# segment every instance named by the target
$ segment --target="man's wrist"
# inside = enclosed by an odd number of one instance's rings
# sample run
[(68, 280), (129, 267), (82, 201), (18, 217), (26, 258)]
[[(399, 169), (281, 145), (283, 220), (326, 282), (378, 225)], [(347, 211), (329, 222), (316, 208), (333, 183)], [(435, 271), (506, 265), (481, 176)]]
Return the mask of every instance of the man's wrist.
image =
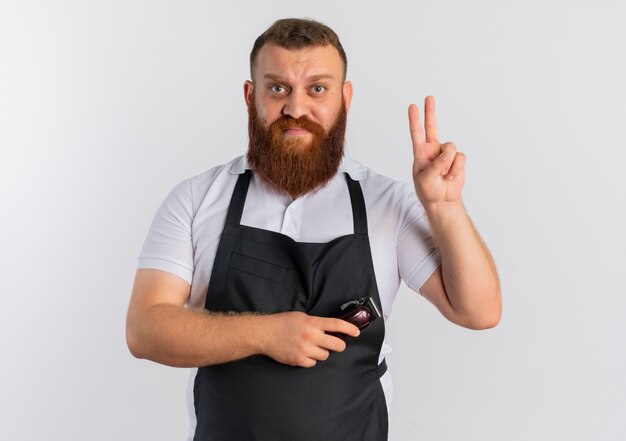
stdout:
[(272, 342), (272, 336), (271, 338), (272, 331), (271, 327), (276, 317), (276, 314), (267, 314), (261, 313), (261, 314), (250, 316), (249, 326), (247, 328), (249, 333), (248, 336), (248, 341), (250, 348), (254, 353), (256, 355), (268, 355), (268, 347)]
[(467, 218), (467, 213), (463, 202), (460, 200), (456, 202), (441, 202), (424, 205), (427, 216), (432, 227), (437, 229), (455, 225), (461, 222), (465, 222)]

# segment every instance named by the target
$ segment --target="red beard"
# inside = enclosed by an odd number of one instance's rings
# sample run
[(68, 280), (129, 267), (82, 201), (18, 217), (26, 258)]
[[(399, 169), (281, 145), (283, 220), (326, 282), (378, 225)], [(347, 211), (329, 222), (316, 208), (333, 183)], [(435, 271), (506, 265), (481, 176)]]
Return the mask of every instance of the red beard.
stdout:
[[(330, 181), (336, 173), (343, 157), (347, 114), (343, 102), (333, 127), (326, 133), (322, 126), (303, 116), (297, 119), (286, 116), (282, 116), (265, 129), (258, 117), (254, 101), (252, 100), (249, 107), (249, 146), (247, 155), (248, 161), (255, 174), (267, 185), (282, 193), (287, 193), (295, 198), (322, 187)], [(298, 137), (286, 137), (283, 130), (297, 126), (307, 130), (313, 135), (308, 145)]]

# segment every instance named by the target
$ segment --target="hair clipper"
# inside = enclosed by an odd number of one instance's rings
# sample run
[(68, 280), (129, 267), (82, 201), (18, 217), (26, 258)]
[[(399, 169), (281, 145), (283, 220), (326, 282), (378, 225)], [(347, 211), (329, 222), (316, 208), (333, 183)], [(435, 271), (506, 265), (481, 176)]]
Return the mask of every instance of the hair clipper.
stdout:
[[(341, 312), (335, 317), (349, 322), (358, 327), (360, 331), (365, 330), (374, 320), (382, 317), (380, 310), (372, 298), (368, 296), (360, 299), (345, 303), (341, 307)], [(342, 333), (330, 332), (329, 334), (342, 339), (346, 340), (351, 337)]]

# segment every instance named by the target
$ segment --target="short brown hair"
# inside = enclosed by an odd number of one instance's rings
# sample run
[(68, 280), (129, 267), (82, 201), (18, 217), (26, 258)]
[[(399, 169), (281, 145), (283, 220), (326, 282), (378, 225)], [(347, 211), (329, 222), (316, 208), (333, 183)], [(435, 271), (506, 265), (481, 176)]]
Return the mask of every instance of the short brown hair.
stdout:
[(250, 54), (250, 64), (251, 76), (258, 53), (265, 44), (271, 43), (290, 50), (313, 46), (324, 46), (331, 45), (337, 49), (344, 65), (344, 80), (347, 72), (347, 58), (338, 36), (332, 29), (320, 22), (310, 19), (304, 19), (288, 18), (275, 21), (267, 30), (256, 39)]

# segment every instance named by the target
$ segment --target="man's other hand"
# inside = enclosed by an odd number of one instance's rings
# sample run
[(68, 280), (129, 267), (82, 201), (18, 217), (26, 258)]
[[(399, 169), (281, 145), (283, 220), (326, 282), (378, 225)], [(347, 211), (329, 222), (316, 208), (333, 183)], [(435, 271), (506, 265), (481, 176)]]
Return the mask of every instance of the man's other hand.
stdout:
[(326, 334), (332, 332), (342, 333), (354, 337), (358, 336), (360, 332), (357, 327), (346, 321), (340, 319), (311, 316), (301, 312), (287, 312), (264, 316), (263, 335), (258, 336), (262, 353), (281, 363), (294, 366), (307, 367), (314, 367), (317, 362), (326, 360), (330, 356), (330, 351), (341, 352), (346, 349), (346, 342), (336, 337)]

